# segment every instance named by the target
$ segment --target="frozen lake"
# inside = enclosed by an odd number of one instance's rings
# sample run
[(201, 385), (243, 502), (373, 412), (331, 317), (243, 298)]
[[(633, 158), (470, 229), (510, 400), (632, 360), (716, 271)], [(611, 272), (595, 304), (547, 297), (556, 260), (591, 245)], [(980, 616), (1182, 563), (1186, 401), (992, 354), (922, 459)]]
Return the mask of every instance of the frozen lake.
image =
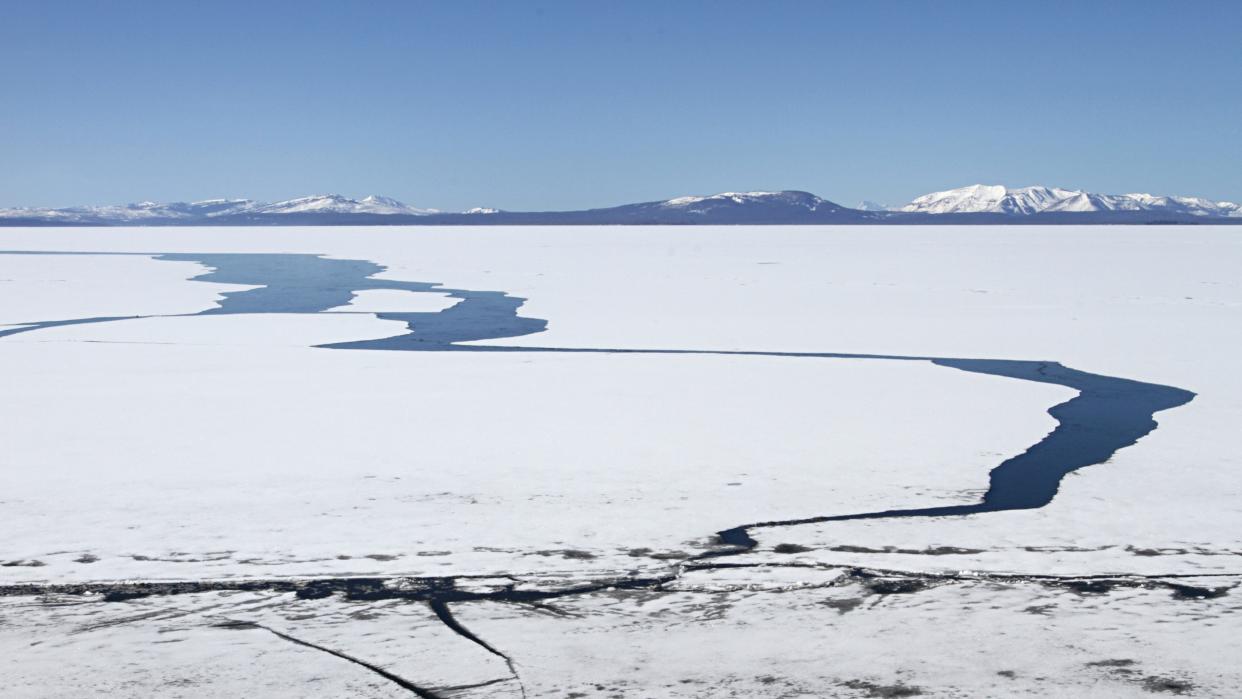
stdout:
[(209, 696), (241, 690), (257, 672), (273, 678), (263, 691), (297, 696), (303, 680), (330, 694), (454, 696), (880, 696), (1095, 692), (1101, 696), (1225, 692), (1238, 683), (1237, 596), (1242, 550), (1242, 479), (1229, 437), (1242, 415), (1242, 376), (1231, 358), (1242, 337), (1242, 243), (1228, 227), (831, 228), (827, 227), (533, 228), (8, 229), (0, 232), (1, 506), (9, 534), (0, 548), (1, 675), (20, 695), (132, 691)]

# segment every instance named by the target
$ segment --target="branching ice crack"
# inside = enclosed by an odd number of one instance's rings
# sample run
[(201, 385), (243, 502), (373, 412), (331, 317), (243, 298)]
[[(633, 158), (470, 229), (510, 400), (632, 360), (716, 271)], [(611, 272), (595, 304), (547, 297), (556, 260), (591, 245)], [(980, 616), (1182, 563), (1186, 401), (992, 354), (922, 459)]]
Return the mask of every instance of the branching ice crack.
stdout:
[(525, 687), (511, 657), (495, 648), (461, 624), (452, 613), (446, 601), (436, 598), (428, 602), (429, 607), (445, 625), (459, 635), (478, 645), (490, 653), (504, 660), (513, 678), (518, 684), (523, 698), (527, 696)]
[(323, 652), (360, 666), (409, 691), (416, 695), (425, 699), (442, 699), (440, 696), (380, 667), (343, 652), (332, 649), (298, 638), (264, 625), (253, 622), (231, 620), (219, 626), (234, 629), (261, 629), (289, 642)]

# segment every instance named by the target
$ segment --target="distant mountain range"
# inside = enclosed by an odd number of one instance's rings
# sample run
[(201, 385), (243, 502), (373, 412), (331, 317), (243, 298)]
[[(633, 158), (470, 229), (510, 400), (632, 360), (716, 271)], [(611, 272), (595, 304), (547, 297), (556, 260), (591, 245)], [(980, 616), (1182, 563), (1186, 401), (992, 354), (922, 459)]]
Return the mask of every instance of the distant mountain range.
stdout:
[(216, 199), (193, 202), (156, 203), (148, 202), (116, 206), (76, 207), (53, 209), (0, 209), (0, 223), (10, 219), (38, 219), (57, 224), (121, 225), (130, 224), (195, 225), (248, 218), (276, 220), (287, 216), (349, 216), (353, 215), (418, 216), (440, 213), (432, 209), (416, 209), (389, 197), (371, 196), (358, 200), (336, 195), (321, 195), (298, 198), (274, 203), (266, 203), (243, 199)]
[(1242, 205), (1199, 198), (1134, 194), (1112, 195), (1040, 186), (1017, 188), (975, 185), (921, 196), (904, 206), (890, 209), (869, 201), (851, 209), (802, 191), (725, 193), (708, 196), (692, 196), (606, 208), (572, 211), (515, 212), (489, 208), (452, 212), (412, 207), (389, 197), (370, 196), (357, 200), (338, 195), (318, 195), (271, 203), (240, 199), (216, 199), (193, 202), (157, 203), (151, 202), (114, 206), (0, 209), (0, 226), (235, 225), (542, 225), (837, 224), (842, 225), (1015, 224), (1242, 224)]

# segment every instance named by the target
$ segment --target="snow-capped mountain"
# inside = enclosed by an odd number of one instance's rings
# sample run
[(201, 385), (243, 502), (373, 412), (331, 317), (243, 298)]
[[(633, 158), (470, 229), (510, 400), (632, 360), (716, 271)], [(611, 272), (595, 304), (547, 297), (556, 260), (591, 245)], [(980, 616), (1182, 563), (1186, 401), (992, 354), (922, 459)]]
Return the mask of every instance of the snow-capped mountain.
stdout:
[(1151, 212), (1206, 217), (1231, 217), (1242, 216), (1242, 206), (1231, 202), (1220, 202), (1194, 197), (1157, 196), (1148, 194), (1129, 194), (1113, 195), (1041, 186), (1010, 188), (1000, 185), (974, 185), (956, 189), (932, 193), (918, 197), (899, 210), (904, 212), (931, 214), (989, 213), (1015, 215), (1028, 215), (1046, 213), (1133, 212)]
[(275, 203), (262, 205), (253, 209), (253, 213), (268, 214), (315, 213), (401, 215), (421, 215), (439, 213), (433, 209), (418, 209), (391, 198), (373, 195), (357, 200), (334, 194), (303, 197)]
[(923, 195), (902, 208), (900, 211), (936, 214), (955, 213), (979, 213), (1034, 214), (1077, 193), (1056, 188), (1040, 187), (1028, 187), (1011, 189), (998, 185), (973, 185), (966, 187)]
[(703, 214), (722, 209), (734, 209), (742, 207), (775, 207), (801, 209), (816, 211), (822, 208), (840, 211), (843, 207), (806, 192), (796, 191), (727, 192), (706, 196), (684, 196), (656, 203), (662, 208), (698, 214)]
[(599, 224), (775, 224), (849, 222), (871, 215), (866, 213), (846, 208), (807, 192), (797, 191), (782, 191), (772, 192), (754, 191), (750, 192), (728, 192), (704, 196), (684, 196), (671, 199), (575, 212), (556, 212), (556, 219), (566, 223)]

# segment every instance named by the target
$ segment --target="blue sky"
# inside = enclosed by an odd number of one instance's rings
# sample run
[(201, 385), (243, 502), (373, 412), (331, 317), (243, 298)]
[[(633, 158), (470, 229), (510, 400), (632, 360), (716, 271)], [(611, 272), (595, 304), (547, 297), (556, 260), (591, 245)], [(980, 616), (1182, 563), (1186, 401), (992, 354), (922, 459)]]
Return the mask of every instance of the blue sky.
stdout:
[(0, 206), (48, 206), (231, 196), (271, 200), (312, 193), (387, 194), (415, 205), (454, 209), (485, 205), (520, 210), (581, 208), (728, 190), (805, 189), (850, 206), (863, 198), (894, 204), (929, 191), (974, 183), (1052, 184), (1112, 193), (1140, 191), (1242, 200), (1242, 2), (674, 2), (313, 2), (75, 2), (6, 0), (0, 14)]

